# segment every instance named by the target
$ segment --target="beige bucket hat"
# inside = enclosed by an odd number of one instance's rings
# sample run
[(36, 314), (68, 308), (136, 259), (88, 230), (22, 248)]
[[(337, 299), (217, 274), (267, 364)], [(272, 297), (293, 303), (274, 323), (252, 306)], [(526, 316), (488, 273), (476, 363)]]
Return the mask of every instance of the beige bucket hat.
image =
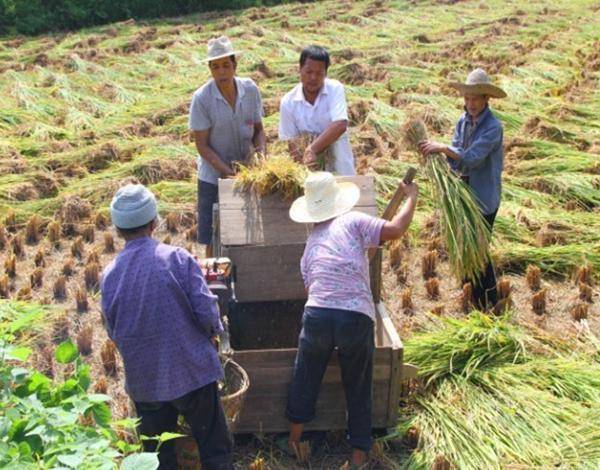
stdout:
[(463, 94), (474, 94), (487, 95), (496, 98), (503, 98), (508, 95), (500, 88), (492, 84), (489, 76), (483, 69), (477, 68), (468, 74), (467, 78), (465, 83), (455, 82), (451, 82), (450, 86), (456, 89)]
[(290, 218), (294, 221), (300, 223), (316, 223), (328, 220), (350, 211), (358, 201), (360, 197), (360, 190), (358, 186), (350, 182), (337, 182), (334, 176), (328, 172), (313, 172), (307, 177), (304, 183), (305, 195), (296, 199), (293, 203), (289, 211)]
[(233, 55), (239, 55), (243, 51), (234, 50), (233, 45), (230, 39), (226, 36), (221, 36), (217, 38), (213, 38), (208, 41), (207, 48), (207, 56), (204, 60), (204, 62), (208, 62), (214, 60)]

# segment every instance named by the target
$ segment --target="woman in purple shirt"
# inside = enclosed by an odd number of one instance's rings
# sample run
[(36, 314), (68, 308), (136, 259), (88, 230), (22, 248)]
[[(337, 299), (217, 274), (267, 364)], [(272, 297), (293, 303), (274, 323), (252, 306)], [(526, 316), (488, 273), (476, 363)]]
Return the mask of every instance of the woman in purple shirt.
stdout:
[(360, 189), (352, 183), (337, 183), (331, 173), (319, 172), (310, 174), (305, 183), (305, 195), (294, 202), (290, 210), (291, 219), (300, 223), (313, 223), (314, 227), (308, 239), (301, 263), (301, 270), (308, 295), (286, 410), (291, 426), (287, 450), (294, 452), (300, 441), (304, 424), (315, 418), (315, 405), (322, 379), (333, 349), (337, 347), (347, 405), (349, 441), (353, 449), (350, 467), (356, 469), (365, 464), (372, 444), (371, 429), (372, 379), (375, 309), (369, 282), (367, 251), (368, 247), (375, 247), (386, 241), (400, 238), (406, 231), (412, 219), (417, 199), (417, 186), (413, 183), (402, 186), (407, 199), (402, 209), (390, 222), (351, 210), (359, 200)]

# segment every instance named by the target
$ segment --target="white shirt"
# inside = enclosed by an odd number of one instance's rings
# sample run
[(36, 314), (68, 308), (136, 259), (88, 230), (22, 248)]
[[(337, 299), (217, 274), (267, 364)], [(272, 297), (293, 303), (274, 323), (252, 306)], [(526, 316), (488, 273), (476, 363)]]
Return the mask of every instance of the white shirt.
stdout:
[[(321, 89), (313, 105), (306, 100), (300, 83), (284, 96), (280, 105), (280, 113), (279, 136), (280, 140), (290, 140), (303, 133), (320, 134), (333, 122), (348, 119), (347, 107), (343, 85), (337, 80), (326, 78), (324, 85)], [(340, 175), (356, 175), (354, 160), (350, 144), (348, 132), (346, 130), (330, 147), (334, 160), (331, 168), (327, 168), (328, 171), (333, 171)]]

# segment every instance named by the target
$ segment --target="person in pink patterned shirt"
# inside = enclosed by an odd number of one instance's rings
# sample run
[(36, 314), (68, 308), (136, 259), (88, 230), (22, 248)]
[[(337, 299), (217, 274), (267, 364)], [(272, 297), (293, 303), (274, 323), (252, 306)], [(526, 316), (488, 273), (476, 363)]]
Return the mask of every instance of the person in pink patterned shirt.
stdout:
[(308, 296), (303, 317), (298, 349), (285, 413), (291, 424), (286, 451), (295, 452), (300, 441), (304, 425), (315, 417), (315, 407), (321, 382), (332, 352), (337, 348), (347, 405), (349, 443), (353, 449), (349, 468), (360, 468), (366, 463), (371, 446), (372, 369), (373, 365), (375, 308), (370, 288), (367, 249), (401, 237), (407, 229), (413, 217), (418, 191), (415, 183), (407, 184), (401, 183), (406, 200), (398, 214), (389, 221), (351, 210), (360, 198), (360, 189), (354, 183), (338, 183), (330, 172), (317, 172), (309, 175), (305, 182), (305, 195), (295, 201), (290, 209), (290, 219), (300, 223), (313, 223), (314, 227), (308, 239), (301, 262), (301, 270)]

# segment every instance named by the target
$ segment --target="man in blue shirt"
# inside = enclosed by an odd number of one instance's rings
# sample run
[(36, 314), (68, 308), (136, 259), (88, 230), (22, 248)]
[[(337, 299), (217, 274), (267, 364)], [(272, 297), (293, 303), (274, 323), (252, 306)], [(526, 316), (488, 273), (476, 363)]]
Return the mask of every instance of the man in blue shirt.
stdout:
[[(126, 242), (125, 247), (104, 271), (101, 284), (102, 308), (109, 337), (114, 341), (123, 359), (127, 392), (134, 402), (140, 420), (139, 429), (140, 435), (153, 436), (176, 431), (178, 416), (183, 415), (198, 445), (203, 469), (224, 470), (232, 469), (232, 441), (218, 394), (217, 381), (223, 377), (223, 371), (212, 338), (222, 331), (217, 305), (217, 297), (210, 292), (199, 266), (192, 256), (185, 250), (158, 242), (151, 235), (156, 225), (157, 207), (154, 195), (143, 186), (130, 184), (118, 190), (110, 205), (112, 222)], [(177, 469), (174, 441), (167, 441), (160, 447), (159, 460), (161, 469)], [(143, 441), (146, 451), (155, 451), (157, 441)]]
[[(420, 149), (425, 156), (437, 153), (445, 154), (449, 164), (473, 190), (485, 219), (492, 229), (500, 202), (501, 188), (501, 175), (503, 167), (503, 126), (488, 107), (489, 98), (503, 98), (507, 96), (503, 90), (492, 84), (489, 77), (484, 70), (477, 68), (468, 75), (466, 83), (451, 83), (451, 86), (460, 91), (464, 98), (464, 113), (457, 122), (451, 146), (432, 141), (425, 141), (420, 144)], [(496, 279), (491, 261), (477, 279), (467, 279), (463, 281), (472, 283), (475, 303), (478, 308), (485, 310), (495, 306), (497, 301)]]

